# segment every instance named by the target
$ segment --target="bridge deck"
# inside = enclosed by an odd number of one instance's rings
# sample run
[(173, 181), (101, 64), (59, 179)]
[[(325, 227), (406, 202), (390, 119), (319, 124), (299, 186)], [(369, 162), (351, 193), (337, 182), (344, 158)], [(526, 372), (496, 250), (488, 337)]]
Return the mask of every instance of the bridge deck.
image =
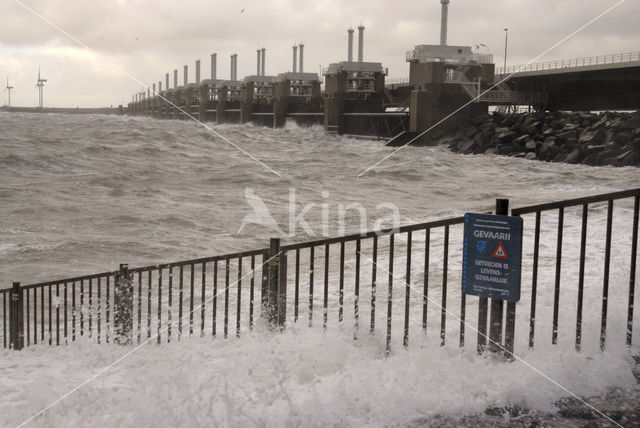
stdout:
[(496, 81), (501, 80), (512, 73), (514, 78), (557, 75), (559, 74), (576, 73), (594, 71), (603, 71), (629, 68), (640, 67), (640, 60), (626, 62), (603, 64), (597, 64), (571, 67), (567, 66), (560, 68), (554, 68), (537, 70), (515, 71), (508, 74), (495, 74)]

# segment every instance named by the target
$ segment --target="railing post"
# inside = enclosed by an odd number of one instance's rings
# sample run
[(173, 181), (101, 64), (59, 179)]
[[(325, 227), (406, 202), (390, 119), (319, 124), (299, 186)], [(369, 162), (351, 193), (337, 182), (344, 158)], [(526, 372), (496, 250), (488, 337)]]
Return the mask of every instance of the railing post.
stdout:
[(10, 342), (9, 340), (10, 349), (21, 350), (24, 345), (24, 330), (23, 307), (23, 291), (20, 287), (20, 283), (15, 281), (12, 285), (10, 304)]
[[(489, 337), (490, 341), (489, 346), (490, 351), (494, 352), (498, 352), (502, 349), (503, 341), (503, 323), (504, 301), (497, 299), (491, 299), (490, 308), (490, 318)], [(509, 199), (496, 199), (496, 215), (508, 215), (508, 211)]]
[(115, 278), (114, 293), (114, 318), (115, 342), (121, 345), (128, 345), (132, 344), (133, 340), (132, 334), (133, 330), (133, 285), (132, 276), (128, 271), (128, 264), (120, 264), (119, 271)]
[(270, 241), (270, 246), (267, 259), (266, 298), (263, 298), (263, 313), (272, 328), (278, 328), (284, 326), (286, 319), (286, 271), (287, 267), (286, 258), (286, 253), (281, 252), (280, 247), (280, 238), (272, 238)]

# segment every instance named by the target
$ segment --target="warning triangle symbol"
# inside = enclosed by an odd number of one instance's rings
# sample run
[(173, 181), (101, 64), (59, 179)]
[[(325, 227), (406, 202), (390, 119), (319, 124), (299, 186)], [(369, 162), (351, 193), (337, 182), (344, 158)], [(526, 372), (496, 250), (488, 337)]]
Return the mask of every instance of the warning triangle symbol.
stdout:
[(502, 243), (503, 242), (499, 242), (497, 247), (492, 256), (492, 257), (497, 258), (504, 259), (508, 259), (508, 256), (506, 252)]

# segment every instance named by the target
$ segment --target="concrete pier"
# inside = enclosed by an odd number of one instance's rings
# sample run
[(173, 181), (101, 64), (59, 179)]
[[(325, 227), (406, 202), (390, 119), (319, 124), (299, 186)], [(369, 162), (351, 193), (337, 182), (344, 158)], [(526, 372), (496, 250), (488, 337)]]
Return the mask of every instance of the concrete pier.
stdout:
[[(322, 93), (318, 74), (304, 72), (304, 43), (292, 46), (292, 71), (266, 76), (266, 47), (256, 49), (256, 74), (238, 79), (238, 53), (230, 54), (230, 73), (228, 81), (217, 79), (217, 53), (211, 53), (211, 79), (201, 80), (201, 60), (195, 61), (195, 82), (188, 83), (188, 65), (183, 67), (183, 85), (178, 87), (178, 69), (173, 69), (173, 87), (169, 86), (169, 72), (165, 76), (165, 88), (160, 82), (152, 88), (134, 94), (128, 108), (129, 114), (144, 115), (160, 118), (184, 119), (191, 116), (201, 121), (214, 121), (218, 123), (252, 123), (263, 126), (283, 127), (288, 119), (301, 125), (322, 124), (329, 133), (386, 138), (403, 135), (406, 142), (409, 135), (417, 136), (443, 119), (448, 118), (436, 131), (427, 133), (418, 142), (426, 145), (438, 139), (439, 133), (487, 112), (490, 105), (527, 105), (532, 109), (610, 106), (638, 107), (638, 73), (640, 53), (626, 54), (627, 63), (602, 65), (599, 58), (584, 59), (580, 69), (550, 71), (548, 67), (518, 73), (496, 87), (492, 84), (503, 75), (496, 75), (492, 54), (475, 52), (468, 46), (447, 46), (447, 21), (449, 0), (441, 0), (443, 17), (439, 45), (417, 45), (406, 53), (410, 78), (386, 83), (387, 69), (379, 62), (364, 61), (364, 26), (358, 26), (357, 57), (354, 52), (354, 29), (347, 29), (347, 60), (333, 63), (322, 71), (325, 87)], [(607, 79), (607, 86), (600, 85), (602, 79)], [(595, 90), (598, 96), (590, 97)]]
[(217, 112), (216, 122), (219, 124), (225, 124), (227, 116), (225, 110), (227, 102), (228, 88), (224, 84), (217, 89), (217, 97), (216, 114)]

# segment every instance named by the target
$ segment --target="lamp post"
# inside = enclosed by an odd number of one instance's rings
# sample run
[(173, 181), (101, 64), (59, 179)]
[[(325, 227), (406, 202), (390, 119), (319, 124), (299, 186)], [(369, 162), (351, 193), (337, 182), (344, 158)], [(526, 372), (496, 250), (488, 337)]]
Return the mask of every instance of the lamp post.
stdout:
[(505, 34), (505, 47), (504, 60), (504, 64), (503, 73), (505, 73), (506, 75), (507, 69), (506, 71), (507, 57), (507, 52), (508, 34), (508, 28), (504, 28)]

